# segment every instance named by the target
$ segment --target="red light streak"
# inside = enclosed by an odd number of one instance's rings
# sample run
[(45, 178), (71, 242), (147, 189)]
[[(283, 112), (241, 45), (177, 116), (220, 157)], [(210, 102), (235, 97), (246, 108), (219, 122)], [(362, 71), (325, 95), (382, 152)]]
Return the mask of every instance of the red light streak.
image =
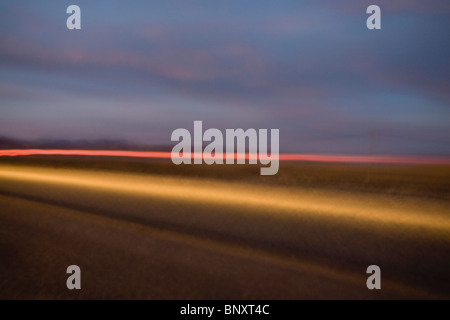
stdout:
[[(342, 163), (369, 163), (402, 164), (423, 164), (446, 165), (450, 165), (450, 158), (446, 157), (401, 156), (376, 156), (354, 155), (326, 155), (304, 154), (279, 154), (279, 161), (327, 162)], [(0, 156), (17, 156), (40, 155), (61, 155), (84, 156), (98, 156), (121, 157), (142, 158), (171, 159), (171, 152), (147, 151), (132, 151), (110, 150), (80, 150), (36, 149), (11, 149), (9, 150), (0, 150)], [(235, 159), (240, 158), (260, 158), (256, 155), (248, 154), (235, 154)], [(203, 155), (193, 153), (191, 158), (199, 158)], [(203, 156), (204, 160), (209, 156)]]

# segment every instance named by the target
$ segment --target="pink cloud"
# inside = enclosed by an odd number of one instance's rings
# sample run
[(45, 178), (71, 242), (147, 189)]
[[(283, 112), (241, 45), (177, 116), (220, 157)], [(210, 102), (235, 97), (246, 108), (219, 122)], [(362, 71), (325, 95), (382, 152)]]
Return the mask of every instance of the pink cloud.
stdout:
[[(150, 74), (180, 81), (205, 81), (244, 74), (249, 78), (253, 75), (258, 77), (266, 70), (265, 63), (256, 51), (244, 46), (231, 44), (218, 48), (193, 48), (171, 45), (160, 46), (149, 55), (142, 54), (129, 51), (109, 51), (105, 52), (83, 48), (71, 48), (67, 46), (49, 48), (39, 43), (25, 42), (13, 37), (0, 39), (0, 53), (13, 58), (51, 66), (58, 65), (76, 66), (91, 65), (114, 67), (127, 67), (139, 70), (143, 70)], [(234, 59), (233, 68), (228, 67), (229, 58)]]

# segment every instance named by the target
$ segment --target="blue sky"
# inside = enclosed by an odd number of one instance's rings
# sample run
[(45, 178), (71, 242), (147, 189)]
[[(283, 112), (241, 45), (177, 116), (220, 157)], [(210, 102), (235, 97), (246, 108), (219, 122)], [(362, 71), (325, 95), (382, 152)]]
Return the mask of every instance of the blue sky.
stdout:
[[(234, 0), (194, 1), (14, 1), (0, 2), (0, 135), (22, 139), (119, 139), (150, 145), (170, 144), (171, 131), (182, 127), (192, 130), (193, 120), (202, 120), (205, 128), (278, 128), (283, 152), (390, 154), (450, 154), (450, 41), (450, 3), (446, 1), (399, 0), (395, 1), (299, 1)], [(380, 5), (382, 13), (382, 30), (366, 29), (366, 7), (372, 4)], [(65, 9), (73, 3), (81, 7), (82, 30), (67, 30)]]

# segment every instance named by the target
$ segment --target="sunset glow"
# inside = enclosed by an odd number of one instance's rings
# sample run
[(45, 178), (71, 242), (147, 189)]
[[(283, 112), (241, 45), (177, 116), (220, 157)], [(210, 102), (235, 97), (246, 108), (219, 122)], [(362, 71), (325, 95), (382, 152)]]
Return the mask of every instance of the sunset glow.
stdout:
[[(295, 161), (318, 162), (351, 163), (368, 163), (401, 164), (415, 164), (438, 165), (450, 165), (450, 158), (442, 157), (399, 156), (378, 156), (356, 155), (328, 155), (306, 154), (279, 154), (279, 161)], [(167, 159), (171, 159), (171, 152), (153, 151), (134, 151), (112, 150), (86, 150), (34, 149), (12, 149), (8, 150), (0, 150), (0, 156), (18, 156), (41, 155), (58, 155), (81, 156), (98, 156), (119, 157), (142, 158)], [(257, 157), (256, 155), (242, 154), (235, 154), (235, 159), (244, 157), (247, 159)], [(203, 155), (193, 153), (191, 158), (198, 158)], [(210, 158), (204, 154), (202, 159)]]

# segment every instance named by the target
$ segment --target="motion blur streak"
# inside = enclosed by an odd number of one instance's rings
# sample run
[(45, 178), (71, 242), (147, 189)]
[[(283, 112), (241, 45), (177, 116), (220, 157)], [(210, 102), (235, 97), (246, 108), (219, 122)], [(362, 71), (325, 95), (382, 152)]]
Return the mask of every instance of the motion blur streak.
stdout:
[(46, 185), (79, 187), (101, 191), (113, 191), (122, 193), (183, 201), (187, 203), (207, 203), (219, 206), (226, 206), (253, 209), (262, 215), (266, 213), (281, 215), (300, 216), (310, 216), (319, 219), (326, 219), (340, 223), (364, 224), (374, 228), (411, 229), (422, 232), (430, 231), (446, 239), (450, 239), (450, 221), (447, 204), (438, 202), (429, 202), (425, 199), (416, 199), (412, 201), (393, 202), (383, 198), (370, 195), (351, 195), (328, 191), (313, 191), (297, 188), (293, 190), (281, 187), (266, 187), (232, 183), (193, 179), (150, 176), (141, 176), (130, 174), (81, 171), (62, 169), (46, 169), (27, 167), (1, 166), (0, 171), (0, 178), (15, 181), (33, 182)]
[[(450, 158), (444, 157), (430, 157), (408, 156), (374, 156), (352, 155), (325, 155), (303, 154), (279, 154), (279, 161), (294, 161), (348, 163), (375, 163), (398, 164), (418, 164), (441, 165), (450, 165)], [(39, 155), (64, 155), (87, 156), (133, 157), (138, 158), (148, 158), (167, 159), (171, 158), (171, 152), (145, 151), (131, 151), (109, 150), (79, 150), (23, 149), (12, 149), (8, 150), (0, 150), (0, 156), (16, 156)], [(258, 155), (246, 154), (235, 154), (235, 158), (258, 158)], [(203, 159), (212, 158), (204, 155), (192, 153), (192, 158), (201, 158), (203, 155)]]

